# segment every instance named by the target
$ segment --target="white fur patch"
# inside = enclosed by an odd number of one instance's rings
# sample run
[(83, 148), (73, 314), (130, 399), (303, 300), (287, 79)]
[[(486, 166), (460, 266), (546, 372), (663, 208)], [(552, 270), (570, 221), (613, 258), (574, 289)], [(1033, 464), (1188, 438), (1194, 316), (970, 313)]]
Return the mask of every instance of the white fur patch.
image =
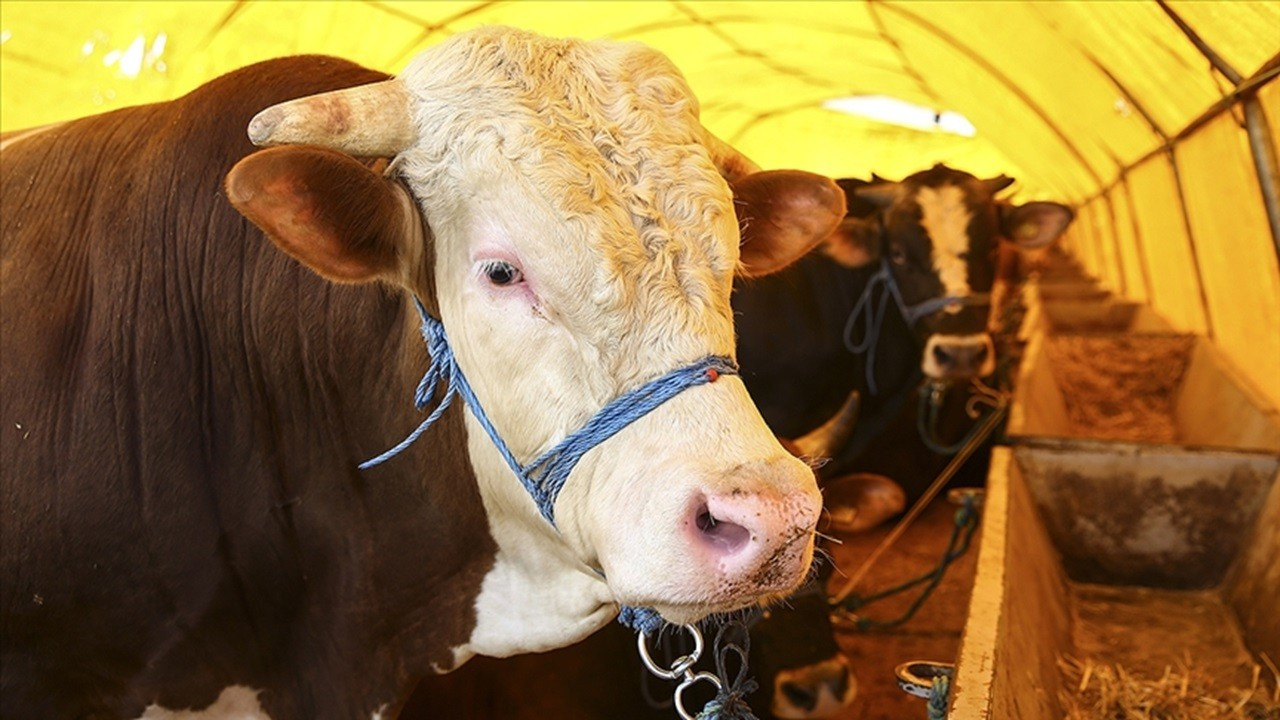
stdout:
[[(785, 719), (825, 718), (834, 715), (850, 705), (857, 696), (858, 686), (857, 680), (849, 670), (847, 660), (840, 656), (796, 670), (783, 670), (776, 675), (774, 681), (774, 698), (772, 712), (775, 717)], [(817, 694), (813, 708), (808, 709), (796, 706), (782, 689), (788, 683), (794, 684), (808, 692)], [(831, 681), (843, 675), (848, 679), (842, 696), (837, 697)]]
[(921, 224), (931, 239), (933, 266), (937, 273), (948, 296), (967, 296), (970, 292), (964, 255), (969, 249), (968, 225), (973, 215), (965, 203), (962, 189), (954, 185), (945, 185), (937, 188), (921, 187), (916, 198), (922, 212)]
[(476, 624), (468, 644), (454, 649), (454, 669), (476, 654), (498, 657), (549, 650), (577, 642), (606, 624), (618, 610), (606, 582), (578, 559), (560, 535), (538, 515), (532, 499), (516, 481), (482, 429), (468, 411), (468, 441), (491, 532), (499, 548), (493, 567), (482, 581), (481, 590), (475, 602)]
[(272, 720), (262, 708), (257, 698), (259, 691), (243, 686), (231, 686), (223, 689), (214, 703), (201, 710), (192, 710), (188, 709), (176, 710), (165, 709), (156, 704), (149, 705), (138, 720)]

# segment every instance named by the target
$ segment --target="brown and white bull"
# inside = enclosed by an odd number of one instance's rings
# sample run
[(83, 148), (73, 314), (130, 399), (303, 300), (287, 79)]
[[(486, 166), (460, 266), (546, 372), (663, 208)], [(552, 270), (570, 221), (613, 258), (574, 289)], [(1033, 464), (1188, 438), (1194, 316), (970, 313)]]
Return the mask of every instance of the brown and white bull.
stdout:
[[(735, 353), (729, 295), (735, 273), (766, 274), (803, 253), (840, 222), (844, 199), (831, 181), (800, 173), (760, 173), (702, 129), (694, 96), (670, 61), (640, 45), (548, 39), (509, 29), (480, 29), (428, 49), (394, 80), (330, 57), (269, 61), (226, 75), (172, 102), (127, 109), (6, 139), (0, 158), (0, 331), (0, 448), (3, 542), (0, 548), (0, 717), (165, 717), (346, 718), (393, 718), (419, 676), (455, 667), (475, 653), (501, 656), (567, 645), (609, 622), (620, 604), (651, 606), (678, 623), (788, 592), (807, 572), (820, 502), (811, 471), (775, 441), (735, 375), (686, 390), (587, 453), (568, 479), (549, 525), (465, 405), (455, 402), (418, 442), (382, 466), (356, 470), (421, 422), (409, 401), (427, 363), (412, 297), (443, 321), (460, 366), (501, 437), (523, 463), (555, 444), (621, 393), (701, 357)], [(252, 154), (244, 127), (258, 143), (286, 145)], [(353, 86), (347, 91), (276, 105), (286, 100)]]

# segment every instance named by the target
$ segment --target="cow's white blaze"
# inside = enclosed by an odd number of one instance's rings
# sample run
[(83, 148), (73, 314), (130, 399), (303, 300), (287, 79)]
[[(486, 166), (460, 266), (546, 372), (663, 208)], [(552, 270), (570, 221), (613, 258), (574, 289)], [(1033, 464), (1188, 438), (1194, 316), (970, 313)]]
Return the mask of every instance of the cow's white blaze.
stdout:
[(207, 707), (199, 710), (185, 709), (166, 709), (157, 704), (149, 705), (138, 720), (272, 720), (264, 710), (258, 700), (259, 691), (248, 687), (236, 685), (224, 688), (214, 702)]
[(947, 295), (956, 296), (968, 295), (970, 290), (965, 255), (969, 250), (968, 227), (973, 215), (965, 202), (963, 189), (957, 185), (947, 184), (937, 187), (920, 187), (916, 198), (921, 210), (921, 224), (932, 241), (932, 263)]
[[(435, 230), (435, 286), (446, 333), (482, 405), (515, 456), (527, 462), (579, 427), (613, 397), (652, 378), (711, 354), (733, 356), (734, 340), (729, 298), (740, 238), (729, 189), (707, 153), (695, 98), (668, 59), (641, 45), (568, 41), (554, 47), (534, 46), (522, 35), (498, 30), (477, 41), (483, 30), (424, 53), (401, 76), (414, 98), (419, 144), (398, 156), (396, 164)], [(694, 619), (709, 612), (739, 606), (772, 589), (789, 591), (807, 564), (820, 500), (809, 468), (788, 455), (767, 429), (736, 377), (686, 391), (586, 455), (573, 472), (556, 507), (558, 531), (548, 526), (469, 412), (469, 451), (500, 552), (477, 603), (479, 624), (469, 645), (457, 651), (502, 655), (551, 647), (581, 638), (609, 619), (616, 603), (655, 605), (671, 619)], [(737, 492), (762, 515), (765, 531), (750, 541), (771, 550), (759, 577), (699, 555), (681, 529), (696, 513), (700, 497)], [(521, 282), (495, 284), (484, 271), (497, 260), (519, 269)], [(798, 535), (774, 553), (783, 526)]]

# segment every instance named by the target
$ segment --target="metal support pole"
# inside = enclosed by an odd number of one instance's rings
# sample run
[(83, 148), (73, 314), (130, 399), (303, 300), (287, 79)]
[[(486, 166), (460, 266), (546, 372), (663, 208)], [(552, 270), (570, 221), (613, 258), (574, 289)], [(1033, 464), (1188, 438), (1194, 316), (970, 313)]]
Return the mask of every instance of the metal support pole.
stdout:
[(1170, 18), (1217, 71), (1230, 81), (1235, 87), (1231, 95), (1240, 98), (1245, 117), (1245, 126), (1273, 242), (1280, 259), (1280, 171), (1275, 148), (1271, 138), (1265, 114), (1256, 98), (1256, 91), (1274, 71), (1277, 58), (1272, 58), (1254, 78), (1246, 78), (1232, 66), (1197, 33), (1163, 0), (1157, 0), (1157, 4)]
[(1267, 118), (1255, 94), (1244, 100), (1245, 126), (1274, 245), (1277, 253), (1277, 258), (1280, 259), (1280, 172), (1276, 149), (1272, 140)]
[(1245, 78), (1236, 70), (1197, 33), (1163, 0), (1157, 0), (1157, 4), (1170, 18), (1209, 62), (1219, 72), (1231, 82), (1233, 86), (1239, 86)]

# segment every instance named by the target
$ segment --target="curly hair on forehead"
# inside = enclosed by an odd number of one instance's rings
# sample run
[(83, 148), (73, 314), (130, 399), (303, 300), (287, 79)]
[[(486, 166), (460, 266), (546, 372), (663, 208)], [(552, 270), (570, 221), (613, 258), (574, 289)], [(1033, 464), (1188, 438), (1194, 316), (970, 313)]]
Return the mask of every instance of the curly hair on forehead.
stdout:
[(582, 250), (598, 258), (596, 277), (590, 280), (591, 328), (603, 335), (617, 336), (622, 330), (682, 334), (706, 322), (708, 312), (729, 318), (728, 289), (737, 256), (731, 195), (703, 143), (705, 132), (698, 118), (698, 103), (681, 74), (665, 56), (641, 44), (549, 38), (503, 28), (489, 28), (452, 39), (416, 60), (401, 76), (417, 99), (421, 146), (405, 154), (403, 168), (428, 184), (452, 182), (472, 164), (497, 152), (568, 226), (567, 241), (582, 238)]

